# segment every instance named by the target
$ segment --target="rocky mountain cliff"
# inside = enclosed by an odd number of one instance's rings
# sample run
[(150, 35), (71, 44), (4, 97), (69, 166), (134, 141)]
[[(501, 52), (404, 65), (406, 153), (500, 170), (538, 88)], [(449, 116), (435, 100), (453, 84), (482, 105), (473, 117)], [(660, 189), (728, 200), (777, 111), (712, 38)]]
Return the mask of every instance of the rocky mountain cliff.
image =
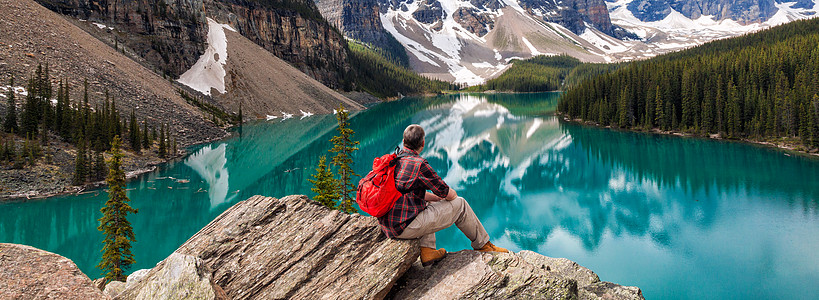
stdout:
[[(778, 11), (774, 0), (742, 0), (736, 1), (718, 0), (636, 0), (628, 4), (629, 10), (639, 19), (646, 22), (650, 22), (662, 20), (670, 14), (672, 9), (691, 19), (697, 19), (703, 16), (712, 16), (716, 20), (730, 19), (744, 24), (756, 22), (762, 22), (766, 21)], [(808, 3), (802, 3), (803, 7)]]
[(378, 0), (314, 0), (317, 7), (326, 20), (341, 31), (346, 37), (384, 49), (394, 57), (400, 64), (406, 64), (406, 52), (401, 44), (389, 33), (383, 27), (380, 18)]
[(47, 8), (71, 17), (98, 23), (111, 28), (110, 33), (97, 36), (111, 44), (121, 44), (130, 49), (151, 66), (170, 77), (176, 78), (190, 68), (204, 51), (208, 28), (207, 17), (231, 26), (244, 36), (318, 80), (331, 87), (341, 87), (349, 70), (344, 40), (341, 34), (322, 18), (312, 0), (276, 0), (272, 1), (210, 0), (179, 1), (175, 0), (146, 1), (136, 0), (36, 0)]
[[(414, 240), (394, 240), (386, 238), (373, 217), (351, 215), (328, 209), (302, 196), (290, 196), (279, 199), (254, 196), (229, 208), (152, 269), (134, 271), (125, 282), (109, 282), (103, 295), (68, 259), (23, 245), (0, 244), (0, 298), (41, 295), (59, 289), (63, 298), (120, 299), (177, 299), (191, 297), (202, 299), (415, 299), (423, 298), (448, 299), (643, 299), (640, 289), (600, 281), (596, 274), (566, 259), (551, 258), (527, 251), (517, 253), (481, 253), (469, 250), (452, 253), (438, 264), (425, 268), (420, 265), (418, 243)], [(48, 278), (49, 272), (58, 269), (73, 275)], [(41, 257), (50, 258), (35, 267), (25, 263), (30, 260), (43, 261)]]
[(557, 23), (569, 29), (574, 33), (580, 35), (590, 26), (606, 34), (620, 39), (628, 37), (632, 37), (632, 35), (618, 26), (612, 24), (609, 15), (607, 6), (605, 0), (570, 0), (564, 1), (542, 0), (519, 0), (520, 6), (527, 10), (530, 14), (542, 17), (545, 21)]

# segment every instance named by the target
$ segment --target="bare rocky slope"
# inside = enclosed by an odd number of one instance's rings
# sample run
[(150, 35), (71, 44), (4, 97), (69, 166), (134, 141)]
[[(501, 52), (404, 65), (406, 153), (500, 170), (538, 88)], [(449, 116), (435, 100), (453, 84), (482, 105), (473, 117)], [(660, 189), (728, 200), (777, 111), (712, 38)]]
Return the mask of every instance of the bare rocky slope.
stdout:
[(101, 33), (97, 36), (114, 45), (114, 38), (145, 60), (150, 66), (171, 77), (176, 78), (190, 68), (204, 51), (208, 28), (207, 17), (229, 24), (244, 36), (323, 83), (334, 88), (340, 87), (349, 68), (343, 36), (321, 17), (312, 0), (276, 0), (270, 1), (250, 0), (143, 1), (139, 0), (102, 1), (71, 0), (36, 0), (48, 8), (72, 18), (100, 23), (112, 28), (109, 32)]
[[(467, 250), (453, 253), (434, 266), (425, 268), (420, 266), (417, 240), (394, 240), (386, 238), (374, 218), (355, 214), (351, 215), (326, 208), (302, 196), (288, 196), (280, 199), (254, 196), (229, 208), (152, 269), (135, 271), (126, 282), (111, 282), (105, 288), (106, 297), (117, 299), (176, 299), (190, 297), (201, 299), (443, 299), (643, 299), (640, 289), (601, 281), (593, 272), (566, 259), (551, 258), (527, 251), (516, 253), (481, 253)], [(20, 263), (5, 263), (0, 259), (1, 274), (16, 274), (46, 271), (53, 267), (31, 269)], [(13, 281), (16, 277), (0, 276), (0, 298), (11, 295), (25, 284)], [(84, 298), (92, 282), (87, 278), (81, 278), (79, 287), (67, 288), (77, 294), (65, 294), (65, 298)], [(44, 281), (40, 289), (56, 289), (79, 280)], [(21, 245), (0, 244), (0, 258), (6, 249), (30, 249)], [(16, 256), (13, 261), (26, 261), (32, 253)]]
[[(106, 91), (115, 99), (120, 112), (127, 115), (133, 108), (139, 121), (144, 121), (151, 125), (167, 124), (182, 146), (197, 143), (224, 136), (225, 131), (204, 119), (199, 109), (188, 103), (180, 96), (173, 84), (113, 49), (61, 17), (31, 0), (0, 0), (0, 73), (3, 77), (3, 84), (7, 84), (7, 76), (14, 75), (18, 86), (23, 84), (30, 76), (38, 64), (48, 64), (52, 80), (65, 79), (70, 83), (72, 100), (76, 103), (82, 100), (83, 81), (87, 79), (89, 84), (89, 101), (91, 105), (101, 105)], [(18, 108), (25, 99), (18, 97)], [(56, 89), (56, 80), (53, 84)]]
[(282, 112), (299, 116), (301, 111), (319, 114), (329, 114), (342, 103), (346, 109), (357, 110), (363, 109), (362, 105), (340, 94), (317, 81), (236, 32), (225, 30), (227, 41), (227, 57), (225, 83), (226, 94), (213, 93), (213, 98), (229, 112), (238, 112), (240, 102), (242, 106), (245, 118), (265, 118), (267, 114), (282, 117)]
[[(133, 109), (139, 121), (155, 127), (168, 123), (170, 131), (182, 147), (226, 136), (225, 130), (208, 121), (200, 109), (190, 104), (179, 95), (174, 84), (100, 41), (62, 17), (31, 0), (0, 0), (0, 69), (1, 85), (7, 85), (10, 74), (15, 77), (15, 86), (23, 86), (38, 64), (48, 65), (54, 89), (61, 78), (70, 83), (71, 99), (75, 105), (82, 99), (84, 79), (89, 81), (89, 105), (101, 105), (106, 92), (116, 101), (117, 108), (124, 117)], [(50, 146), (43, 149), (52, 159), (39, 161), (35, 166), (22, 169), (0, 170), (0, 198), (43, 195), (68, 191), (74, 169), (75, 149), (54, 136), (50, 140)], [(145, 169), (161, 162), (151, 150), (140, 154), (129, 154), (124, 165), (127, 172)], [(26, 99), (22, 93), (16, 96), (18, 112)], [(3, 103), (0, 107), (0, 113), (5, 116), (6, 106), (4, 97), (0, 97)]]

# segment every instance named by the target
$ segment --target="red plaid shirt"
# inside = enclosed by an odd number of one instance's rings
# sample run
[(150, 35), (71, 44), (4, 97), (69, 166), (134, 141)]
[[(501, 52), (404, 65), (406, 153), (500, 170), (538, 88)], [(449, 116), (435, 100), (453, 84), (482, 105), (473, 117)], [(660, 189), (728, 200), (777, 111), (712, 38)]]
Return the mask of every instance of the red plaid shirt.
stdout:
[(426, 159), (419, 156), (417, 152), (406, 148), (402, 148), (395, 170), (396, 189), (403, 194), (395, 203), (392, 209), (383, 216), (378, 218), (378, 220), (384, 232), (388, 237), (393, 238), (400, 235), (419, 213), (425, 209), (427, 204), (424, 200), (426, 191), (429, 190), (436, 195), (443, 198), (449, 193), (449, 187), (437, 173), (431, 168)]

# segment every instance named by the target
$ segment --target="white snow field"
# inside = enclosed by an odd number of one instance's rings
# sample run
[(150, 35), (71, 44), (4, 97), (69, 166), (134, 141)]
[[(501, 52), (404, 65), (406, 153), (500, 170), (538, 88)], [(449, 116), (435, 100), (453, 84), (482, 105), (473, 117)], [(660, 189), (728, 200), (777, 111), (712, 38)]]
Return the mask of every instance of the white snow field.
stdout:
[(208, 47), (205, 52), (193, 66), (187, 71), (181, 75), (177, 81), (192, 88), (206, 95), (211, 95), (211, 89), (215, 89), (220, 93), (226, 93), (224, 78), (226, 74), (224, 67), (227, 60), (227, 39), (225, 35), (224, 28), (236, 32), (233, 28), (228, 25), (221, 24), (209, 18), (207, 18), (209, 29), (207, 37), (207, 41)]

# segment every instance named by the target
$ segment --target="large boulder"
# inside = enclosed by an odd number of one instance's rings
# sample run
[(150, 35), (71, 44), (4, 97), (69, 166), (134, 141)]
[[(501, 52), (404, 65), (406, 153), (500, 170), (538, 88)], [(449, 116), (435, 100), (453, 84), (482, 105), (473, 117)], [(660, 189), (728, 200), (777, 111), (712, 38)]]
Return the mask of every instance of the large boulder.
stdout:
[(419, 249), (416, 241), (401, 241), (388, 239), (381, 231), (375, 218), (346, 213), (328, 209), (302, 196), (288, 196), (280, 199), (258, 196), (254, 196), (231, 207), (183, 244), (176, 252), (201, 258), (206, 266), (211, 270), (214, 281), (233, 299), (314, 299), (321, 298), (344, 299), (381, 299), (388, 293), (395, 282), (419, 256)]
[(211, 272), (198, 257), (176, 253), (172, 253), (169, 257), (159, 263), (154, 268), (147, 271), (138, 271), (128, 277), (123, 291), (117, 294), (116, 299), (201, 299), (205, 300), (222, 299), (228, 299), (220, 287), (212, 282)]
[(425, 268), (418, 264), (414, 264), (399, 281), (388, 297), (395, 299), (571, 299), (643, 299), (640, 289), (635, 287), (625, 287), (607, 282), (601, 282), (593, 272), (569, 260), (546, 257), (530, 251), (522, 251), (518, 254), (512, 253), (484, 253), (468, 250), (451, 253), (442, 261), (431, 267)]
[(59, 255), (32, 247), (23, 245), (0, 243), (0, 299), (80, 299), (84, 300), (103, 299), (111, 299), (103, 293), (93, 283), (90, 278), (83, 274), (71, 260)]

